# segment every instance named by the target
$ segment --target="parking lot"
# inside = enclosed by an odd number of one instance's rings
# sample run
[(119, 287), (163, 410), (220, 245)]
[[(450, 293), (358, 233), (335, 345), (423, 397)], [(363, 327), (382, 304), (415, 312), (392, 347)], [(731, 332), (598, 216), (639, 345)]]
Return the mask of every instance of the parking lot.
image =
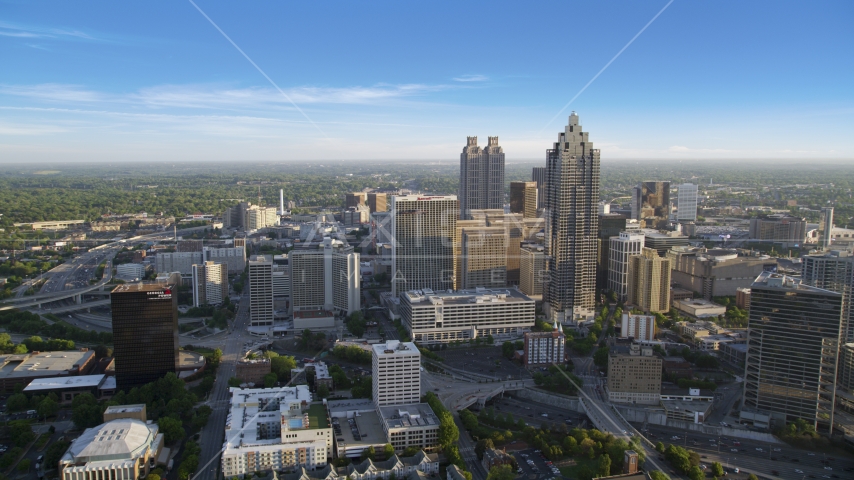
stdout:
[(479, 346), (481, 347), (460, 348), (460, 347), (437, 351), (436, 353), (444, 359), (444, 363), (450, 367), (487, 375), (491, 375), (504, 379), (532, 378), (530, 373), (520, 365), (502, 356), (500, 346)]
[(528, 449), (512, 453), (517, 462), (518, 467), (517, 474), (531, 479), (538, 478), (563, 478), (557, 468), (541, 454), (540, 450)]

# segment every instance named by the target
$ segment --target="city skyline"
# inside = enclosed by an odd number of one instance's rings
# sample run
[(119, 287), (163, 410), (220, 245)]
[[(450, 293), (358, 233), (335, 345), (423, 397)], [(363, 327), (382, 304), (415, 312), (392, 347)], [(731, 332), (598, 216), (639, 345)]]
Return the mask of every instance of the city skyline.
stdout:
[[(585, 63), (541, 69), (565, 40), (561, 33), (541, 30), (541, 18), (559, 5), (531, 9), (512, 5), (462, 5), (449, 9), (416, 6), (330, 7), (309, 5), (236, 7), (197, 1), (198, 7), (258, 66), (260, 72), (190, 3), (177, 2), (150, 11), (116, 3), (85, 10), (57, 3), (50, 10), (8, 1), (0, 25), (0, 42), (10, 67), (0, 82), (0, 147), (5, 162), (178, 160), (182, 161), (372, 159), (454, 159), (461, 135), (499, 135), (510, 162), (540, 158), (552, 139), (548, 132), (562, 124), (571, 109), (578, 111), (603, 139), (598, 142), (608, 159), (853, 158), (854, 148), (844, 132), (851, 129), (854, 100), (847, 84), (853, 65), (838, 54), (854, 41), (844, 22), (853, 8), (847, 3), (830, 3), (819, 13), (776, 3), (771, 15), (764, 4), (740, 5), (737, 17), (713, 5), (663, 1), (643, 4), (562, 6), (590, 21), (576, 23), (572, 35), (585, 39)], [(473, 19), (484, 22), (514, 23), (519, 34), (487, 39), (461, 28)], [(452, 42), (437, 36), (436, 22), (459, 33)], [(312, 19), (322, 17), (330, 28), (318, 39)], [(655, 124), (658, 134), (650, 137), (640, 124)], [(797, 121), (802, 135), (790, 135), (791, 123)], [(794, 31), (812, 31), (810, 36), (790, 35)]]

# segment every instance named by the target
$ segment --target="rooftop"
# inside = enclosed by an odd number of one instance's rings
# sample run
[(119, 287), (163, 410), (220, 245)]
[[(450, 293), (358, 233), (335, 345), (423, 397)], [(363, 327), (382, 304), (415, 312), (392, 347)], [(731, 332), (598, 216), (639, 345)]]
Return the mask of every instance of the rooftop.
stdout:
[(800, 278), (790, 276), (768, 271), (764, 271), (757, 277), (751, 287), (751, 289), (760, 288), (778, 288), (795, 291), (800, 291), (806, 293), (817, 293), (836, 296), (842, 296), (839, 293), (823, 289), (802, 284)]
[(292, 431), (309, 429), (328, 428), (325, 409), (320, 405), (311, 405), (311, 394), (307, 385), (289, 387), (244, 389), (235, 387), (230, 388), (231, 396), (231, 410), (227, 418), (225, 431), (227, 448), (250, 445), (274, 445), (282, 442), (281, 432), (287, 430)]
[(403, 342), (396, 340), (389, 340), (385, 343), (380, 343), (371, 345), (374, 355), (380, 356), (394, 354), (406, 354), (410, 355), (415, 354), (420, 354), (420, 352), (415, 344), (411, 342)]
[(153, 444), (159, 428), (156, 424), (148, 424), (136, 419), (123, 418), (110, 421), (93, 428), (86, 429), (82, 435), (73, 441), (62, 460), (69, 460), (74, 463), (131, 459), (139, 456)]
[(418, 404), (398, 405), (381, 406), (377, 408), (382, 420), (388, 428), (399, 428), (423, 426), (439, 426), (439, 421), (429, 405), (425, 403)]
[(28, 392), (48, 390), (74, 388), (95, 388), (100, 386), (105, 377), (102, 373), (101, 375), (68, 376), (34, 379), (28, 386), (24, 388), (24, 392)]
[(517, 289), (488, 289), (479, 287), (475, 289), (435, 292), (429, 289), (413, 290), (405, 292), (402, 295), (411, 303), (431, 302), (434, 305), (458, 305), (492, 303), (519, 303), (528, 302), (533, 304), (534, 300), (530, 298)]
[(168, 291), (175, 287), (171, 285), (164, 285), (161, 283), (125, 283), (127, 284), (122, 284), (113, 289), (111, 293), (141, 292), (155, 292), (172, 293)]
[(332, 317), (335, 315), (331, 312), (326, 310), (298, 310), (293, 312), (293, 317), (300, 319), (308, 319), (325, 318)]
[(0, 356), (0, 377), (8, 379), (34, 377), (50, 377), (70, 375), (71, 371), (82, 366), (95, 355), (95, 351), (76, 351), (43, 352), (30, 354), (13, 354)]

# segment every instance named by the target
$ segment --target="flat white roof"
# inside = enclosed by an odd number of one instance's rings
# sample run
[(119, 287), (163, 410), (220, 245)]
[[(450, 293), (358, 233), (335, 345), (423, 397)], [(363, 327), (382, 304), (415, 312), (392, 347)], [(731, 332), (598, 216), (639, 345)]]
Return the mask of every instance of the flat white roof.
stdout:
[(97, 375), (71, 376), (35, 379), (23, 390), (26, 392), (59, 389), (84, 388), (89, 387), (98, 387), (106, 375), (101, 374)]

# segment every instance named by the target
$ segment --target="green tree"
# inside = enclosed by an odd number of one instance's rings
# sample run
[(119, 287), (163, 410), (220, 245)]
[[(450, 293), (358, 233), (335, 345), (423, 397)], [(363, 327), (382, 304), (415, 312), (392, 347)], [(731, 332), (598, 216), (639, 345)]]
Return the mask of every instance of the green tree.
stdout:
[(479, 439), (475, 447), (475, 452), (479, 460), (483, 459), (484, 452), (491, 449), (494, 449), (495, 447), (493, 440), (489, 438)]
[(650, 475), (651, 480), (671, 480), (669, 476), (663, 472), (659, 470), (654, 470), (649, 472), (649, 477)]
[(716, 477), (720, 477), (724, 476), (724, 470), (722, 465), (718, 462), (713, 462), (711, 466), (711, 470), (712, 474)]
[(456, 444), (459, 439), (459, 431), (454, 421), (451, 413), (447, 411), (442, 411), (439, 415), (440, 422), (438, 434), (438, 442), (440, 446), (444, 447)]
[(688, 476), (690, 480), (705, 480), (705, 474), (702, 469), (698, 466), (692, 466), (688, 472)]
[(515, 476), (515, 473), (510, 465), (499, 465), (491, 468), (487, 477), (487, 480), (514, 480)]
[(172, 417), (162, 417), (157, 421), (160, 431), (164, 434), (164, 438), (167, 443), (173, 443), (183, 438), (185, 434), (181, 421)]
[(666, 448), (663, 442), (659, 441), (658, 443), (657, 441), (656, 447), (655, 447), (658, 452), (663, 453), (665, 452), (665, 448)]
[(264, 387), (266, 388), (270, 388), (274, 387), (278, 380), (278, 376), (274, 373), (269, 373), (264, 376)]
[(417, 454), (417, 453), (422, 450), (418, 447), (415, 446), (411, 446), (406, 448), (403, 452), (402, 456), (405, 457), (411, 457)]
[(58, 412), (59, 406), (56, 401), (49, 397), (45, 397), (39, 404), (37, 409), (39, 417), (45, 418), (54, 416)]
[(7, 407), (9, 411), (14, 412), (20, 411), (25, 409), (29, 407), (29, 400), (25, 394), (21, 393), (17, 393), (10, 396), (7, 401)]
[(228, 386), (231, 387), (239, 387), (241, 383), (241, 382), (238, 378), (234, 377), (230, 377), (228, 380)]
[(328, 397), (330, 393), (328, 388), (325, 384), (317, 387), (317, 395), (321, 398), (326, 398)]
[(758, 477), (754, 474), (752, 473), (748, 475), (747, 480), (758, 480)]
[(394, 447), (389, 443), (384, 446), (384, 456), (386, 459), (390, 459), (395, 454)]
[(364, 449), (360, 457), (362, 461), (369, 459), (374, 460), (376, 455), (376, 454), (375, 450), (373, 446), (369, 446), (368, 448)]
[(511, 360), (515, 352), (515, 346), (513, 342), (512, 342), (507, 341), (502, 344), (502, 355)]
[(611, 459), (609, 455), (604, 454), (599, 457), (598, 466), (598, 470), (599, 476), (610, 476), (611, 464)]
[(24, 420), (17, 420), (9, 422), (9, 437), (14, 444), (19, 447), (23, 447), (36, 438), (28, 421)]
[(29, 459), (24, 459), (19, 461), (17, 468), (18, 472), (24, 473), (28, 472), (31, 466), (31, 460)]
[(604, 368), (608, 366), (608, 361), (609, 347), (604, 346), (597, 349), (593, 356), (594, 364), (600, 367)]

